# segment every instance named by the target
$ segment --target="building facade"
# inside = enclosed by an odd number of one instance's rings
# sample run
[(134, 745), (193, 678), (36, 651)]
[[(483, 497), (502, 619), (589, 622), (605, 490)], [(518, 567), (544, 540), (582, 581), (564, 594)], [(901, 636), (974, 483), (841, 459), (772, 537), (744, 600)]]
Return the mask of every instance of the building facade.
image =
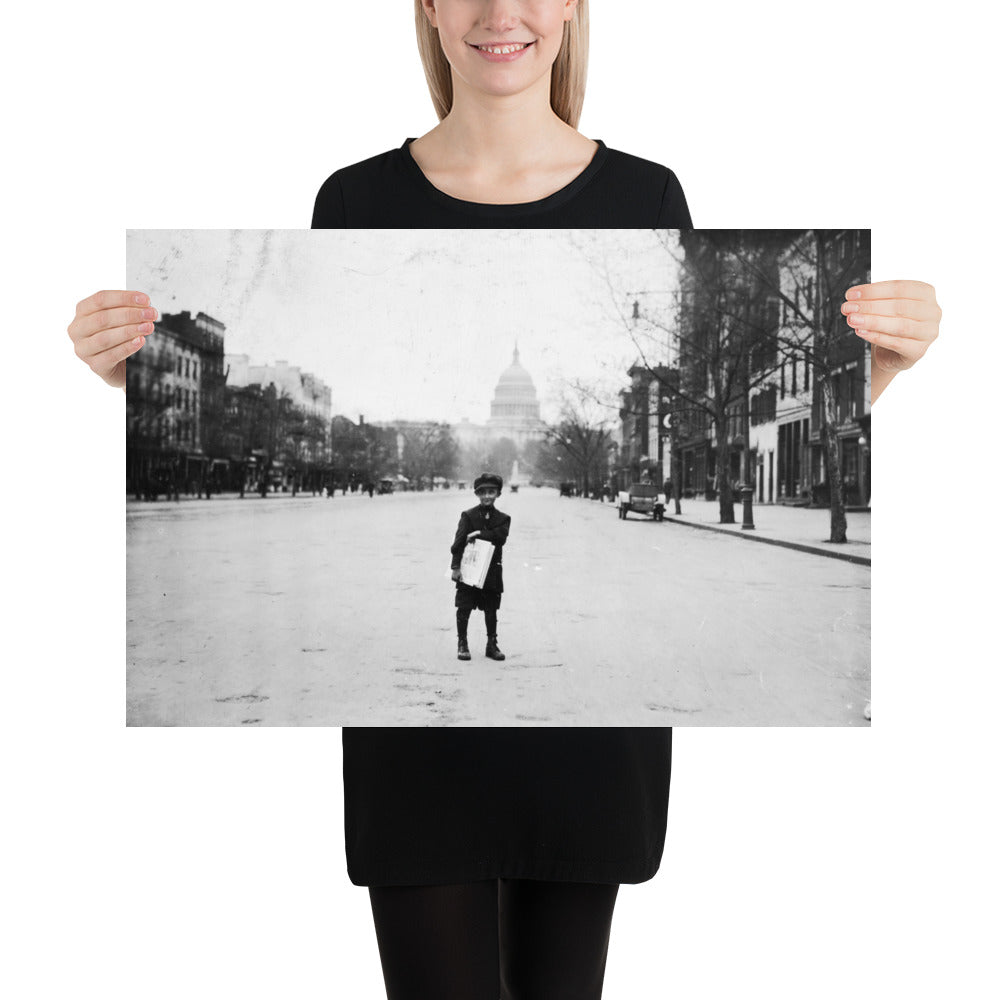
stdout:
[(758, 458), (757, 499), (784, 503), (828, 502), (826, 456), (821, 434), (824, 421), (823, 394), (828, 387), (833, 401), (831, 431), (837, 441), (846, 504), (866, 507), (870, 497), (870, 438), (869, 427), (871, 374), (870, 345), (852, 333), (838, 310), (847, 288), (870, 280), (870, 236), (866, 230), (846, 230), (837, 232), (807, 231), (788, 241), (779, 259), (780, 291), (779, 338), (784, 349), (769, 391), (773, 398), (774, 420), (761, 427), (754, 443)]
[(494, 391), (487, 428), (488, 435), (495, 439), (506, 437), (519, 446), (544, 436), (544, 427), (540, 415), (540, 405), (532, 377), (520, 362), (519, 350), (515, 344), (512, 362), (500, 376)]
[(239, 428), (238, 441), (232, 440), (230, 447), (244, 466), (245, 488), (259, 489), (262, 481), (266, 490), (294, 491), (300, 484), (315, 488), (316, 484), (331, 485), (332, 394), (329, 386), (316, 376), (283, 360), (271, 365), (253, 365), (247, 354), (227, 354), (225, 358), (229, 406), (229, 428)]
[(540, 416), (540, 404), (532, 376), (521, 363), (519, 349), (515, 343), (512, 362), (501, 374), (495, 386), (491, 400), (490, 415), (486, 423), (475, 423), (465, 418), (451, 426), (451, 433), (459, 448), (459, 481), (463, 482), (472, 478), (486, 466), (508, 477), (517, 461), (519, 474), (531, 469), (530, 446), (543, 440), (547, 430)]
[(646, 481), (659, 485), (670, 479), (671, 431), (671, 410), (670, 393), (671, 379), (676, 377), (676, 372), (663, 364), (652, 368), (636, 365), (628, 370), (631, 385), (619, 393), (620, 438), (617, 442), (616, 466), (613, 485), (616, 490), (627, 488), (630, 483)]
[(234, 387), (245, 387), (251, 385), (274, 386), (279, 394), (288, 398), (293, 406), (308, 416), (315, 416), (328, 424), (332, 418), (332, 390), (318, 377), (282, 360), (270, 365), (252, 365), (247, 354), (226, 354), (227, 385)]
[[(714, 498), (724, 471), (731, 486), (749, 485), (760, 503), (829, 503), (826, 458), (822, 440), (824, 392), (832, 394), (832, 433), (836, 435), (846, 503), (866, 507), (870, 493), (870, 349), (844, 322), (838, 307), (848, 286), (869, 280), (870, 236), (866, 230), (816, 231), (787, 230), (768, 233), (715, 231), (712, 235), (686, 231), (680, 238), (687, 262), (682, 274), (675, 337), (678, 392), (660, 378), (660, 467), (669, 479), (669, 460), (663, 461), (663, 434), (671, 434), (678, 457), (678, 485), (684, 495)], [(622, 409), (623, 448), (634, 465), (637, 455), (652, 465), (655, 436), (627, 420)], [(656, 370), (630, 370), (631, 385), (622, 396), (652, 414)], [(725, 441), (720, 441), (719, 426), (726, 427)]]
[(329, 460), (331, 393), (320, 379), (282, 361), (274, 366), (251, 366), (246, 355), (225, 355), (225, 325), (207, 314), (185, 311), (162, 316), (143, 350), (130, 359), (127, 369), (127, 489), (138, 496), (205, 494), (223, 490), (315, 488), (323, 479)]
[(172, 491), (209, 481), (213, 471), (214, 453), (218, 451), (222, 421), (225, 410), (224, 324), (201, 311), (194, 317), (188, 310), (175, 314), (163, 314), (143, 349), (128, 361), (126, 383), (127, 415), (127, 475), (129, 491), (138, 493), (156, 488), (160, 492)]

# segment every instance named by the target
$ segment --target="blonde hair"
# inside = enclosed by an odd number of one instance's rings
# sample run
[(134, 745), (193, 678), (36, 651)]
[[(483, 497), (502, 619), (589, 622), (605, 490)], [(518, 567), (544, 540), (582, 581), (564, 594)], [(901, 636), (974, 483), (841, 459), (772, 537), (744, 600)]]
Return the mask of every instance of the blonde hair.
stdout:
[[(578, 0), (573, 18), (564, 24), (561, 47), (552, 68), (550, 92), (550, 104), (556, 115), (573, 128), (577, 128), (581, 114), (585, 91), (589, 45), (589, 16), (586, 0)], [(439, 120), (444, 119), (451, 110), (453, 99), (451, 68), (442, 49), (437, 30), (430, 22), (423, 9), (422, 0), (414, 0), (417, 44), (434, 108)]]

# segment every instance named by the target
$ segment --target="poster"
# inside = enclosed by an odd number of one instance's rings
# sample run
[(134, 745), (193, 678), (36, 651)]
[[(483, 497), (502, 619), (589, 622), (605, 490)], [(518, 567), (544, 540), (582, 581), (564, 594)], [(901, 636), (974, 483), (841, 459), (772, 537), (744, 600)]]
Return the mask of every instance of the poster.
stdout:
[[(132, 726), (484, 725), (862, 726), (870, 694), (871, 454), (868, 348), (844, 324), (838, 308), (846, 288), (870, 278), (870, 236), (866, 230), (642, 231), (136, 231), (127, 238), (129, 287), (146, 288), (161, 312), (157, 328), (129, 368), (127, 392), (127, 721)], [(460, 512), (477, 504), (470, 483), (483, 470), (505, 479), (497, 506), (512, 517), (498, 629), (507, 660), (464, 670), (457, 662), (449, 548)], [(655, 514), (640, 499), (651, 491), (667, 501)], [(477, 645), (483, 618), (475, 616), (469, 638)], [(636, 496), (622, 518), (620, 493)]]

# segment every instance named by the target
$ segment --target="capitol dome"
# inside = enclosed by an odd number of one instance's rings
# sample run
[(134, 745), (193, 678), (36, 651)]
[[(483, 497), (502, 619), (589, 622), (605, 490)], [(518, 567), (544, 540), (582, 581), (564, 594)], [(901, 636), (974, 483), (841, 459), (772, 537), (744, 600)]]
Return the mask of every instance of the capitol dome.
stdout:
[(531, 376), (520, 362), (519, 350), (515, 344), (512, 363), (501, 375), (497, 384), (491, 406), (491, 414), (488, 425), (492, 436), (505, 436), (521, 442), (527, 439), (541, 436), (543, 430), (537, 393)]

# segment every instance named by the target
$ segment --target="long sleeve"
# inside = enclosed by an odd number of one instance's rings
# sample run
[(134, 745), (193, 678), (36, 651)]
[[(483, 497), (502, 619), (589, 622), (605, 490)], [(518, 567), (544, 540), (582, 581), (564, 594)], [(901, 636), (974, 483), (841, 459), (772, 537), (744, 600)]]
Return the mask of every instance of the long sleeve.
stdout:
[(468, 533), (472, 530), (464, 511), (461, 516), (453, 543), (451, 547), (452, 561), (451, 566), (452, 570), (460, 568), (462, 557), (466, 544)]
[(671, 229), (689, 229), (693, 228), (692, 222), (684, 193), (680, 183), (673, 171), (667, 169), (667, 180), (664, 190), (659, 214), (657, 220), (656, 228)]
[(497, 548), (502, 548), (508, 538), (510, 527), (510, 519), (508, 516), (505, 521), (494, 528), (486, 529), (481, 529), (479, 537), (486, 541), (493, 543)]
[(323, 183), (315, 199), (311, 225), (311, 229), (334, 229), (345, 228), (347, 224), (342, 186), (338, 174), (334, 173)]

